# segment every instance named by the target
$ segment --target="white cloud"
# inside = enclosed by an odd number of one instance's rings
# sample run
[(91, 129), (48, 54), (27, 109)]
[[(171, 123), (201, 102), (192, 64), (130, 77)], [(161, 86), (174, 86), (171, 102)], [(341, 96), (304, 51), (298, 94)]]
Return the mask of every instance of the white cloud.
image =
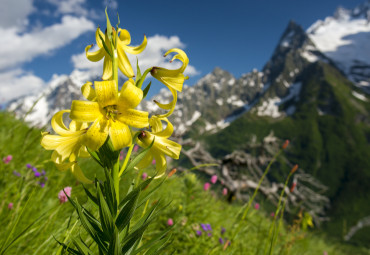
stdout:
[(24, 71), (20, 69), (16, 69), (4, 73), (0, 73), (0, 96), (1, 94), (0, 102), (9, 101), (23, 95), (31, 94), (39, 91), (45, 86), (45, 82), (40, 78), (31, 73)]
[(28, 15), (34, 11), (33, 3), (29, 0), (0, 0), (0, 27), (5, 28), (16, 28), (20, 30), (25, 27), (28, 23), (28, 18), (27, 20)]
[(17, 33), (17, 29), (13, 28), (8, 29), (0, 28), (0, 33), (3, 37), (0, 41), (0, 70), (7, 69), (32, 60), (38, 56), (47, 54), (54, 50), (61, 48), (87, 31), (94, 30), (94, 24), (89, 20), (83, 17), (79, 18), (68, 16), (63, 16), (61, 23), (52, 25), (33, 32), (21, 34)]
[(74, 14), (78, 15), (87, 16), (88, 12), (84, 5), (86, 1), (87, 0), (48, 0), (48, 2), (56, 6), (57, 10), (56, 9), (57, 14)]
[[(168, 61), (172, 58), (168, 55), (165, 59), (163, 56), (166, 51), (172, 48), (184, 48), (185, 46), (180, 40), (179, 36), (173, 36), (169, 37), (158, 35), (152, 36), (154, 37), (149, 37), (146, 49), (142, 53), (138, 55), (132, 55), (128, 54), (128, 57), (135, 72), (136, 72), (136, 56), (139, 60), (139, 65), (142, 72), (146, 69), (153, 66), (158, 66), (170, 69), (175, 69), (181, 67), (181, 62), (175, 60), (172, 64)], [(85, 53), (80, 53), (82, 54), (73, 55), (71, 59), (75, 69), (85, 70), (93, 75), (101, 75), (102, 73), (103, 60), (96, 62), (91, 62), (86, 58)], [(188, 65), (188, 66), (185, 72), (185, 75), (193, 76), (199, 74), (199, 73), (194, 66)], [(94, 51), (98, 49), (96, 45), (89, 51)]]

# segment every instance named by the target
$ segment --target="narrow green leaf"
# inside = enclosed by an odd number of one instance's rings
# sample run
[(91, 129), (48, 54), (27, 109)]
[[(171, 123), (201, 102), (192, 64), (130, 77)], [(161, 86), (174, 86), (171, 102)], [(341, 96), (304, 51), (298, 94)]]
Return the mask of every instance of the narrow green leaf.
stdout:
[(67, 245), (58, 241), (59, 240), (55, 239), (55, 236), (54, 238), (58, 243), (60, 245), (71, 254), (76, 255), (85, 255), (77, 250), (71, 248)]
[(93, 254), (93, 253), (84, 243), (79, 240), (75, 238), (72, 238), (72, 242), (76, 247), (81, 254), (88, 255)]
[(122, 253), (124, 254), (132, 248), (138, 240), (140, 240), (143, 234), (147, 228), (150, 223), (151, 222), (147, 222), (143, 224), (142, 224), (139, 228), (131, 233), (125, 238), (123, 247), (122, 248)]
[(172, 226), (170, 227), (169, 227), (154, 237), (152, 238), (138, 249), (134, 251), (131, 255), (134, 255), (146, 250), (147, 249), (151, 248), (154, 245), (159, 241), (160, 242), (164, 240), (166, 241), (163, 243), (167, 242), (170, 236), (166, 237), (165, 237), (173, 228), (173, 226)]
[(99, 213), (102, 227), (104, 235), (105, 235), (111, 239), (114, 229), (114, 225), (112, 216), (109, 208), (105, 200), (101, 191), (100, 187), (98, 185), (97, 191), (98, 195), (97, 193), (99, 204)]
[(146, 255), (152, 255), (161, 254), (161, 250), (162, 252), (169, 244), (168, 240), (171, 238), (171, 235), (168, 236), (160, 240), (155, 244), (151, 247), (150, 248), (145, 254)]
[(80, 219), (81, 224), (88, 233), (98, 245), (102, 249), (105, 251), (107, 251), (107, 247), (103, 240), (99, 237), (99, 234), (97, 230), (92, 226), (84, 213), (83, 214), (82, 207), (77, 203), (79, 202), (74, 201), (64, 192), (67, 197), (68, 197), (68, 201), (73, 205), (76, 210), (78, 215)]
[(99, 33), (99, 38), (101, 39), (103, 46), (106, 52), (109, 56), (112, 60), (113, 58), (113, 56), (105, 42), (105, 41)]
[(107, 11), (107, 6), (105, 10), (105, 11), (107, 22), (107, 33), (109, 41), (112, 42), (112, 26), (109, 19)]
[(125, 170), (129, 171), (135, 167), (145, 156), (149, 151), (153, 145), (155, 140), (154, 138), (152, 142), (147, 148), (146, 148), (141, 151), (128, 165)]
[(117, 205), (116, 194), (114, 184), (112, 178), (107, 169), (104, 169), (105, 177), (106, 177), (106, 181), (104, 182), (105, 194), (107, 201), (108, 206), (113, 217), (114, 218), (115, 218), (117, 211)]
[(92, 202), (96, 205), (98, 205), (98, 199), (93, 195), (92, 195), (88, 189), (86, 189), (84, 185), (82, 185), (85, 191), (85, 192)]
[(161, 182), (152, 188), (142, 197), (138, 203), (138, 207), (139, 207), (147, 201), (154, 193), (154, 191), (155, 191), (164, 183), (166, 179), (164, 177)]
[(99, 165), (103, 167), (103, 166), (99, 157), (97, 153), (96, 152), (91, 150), (87, 147), (86, 147), (88, 152), (91, 156)]
[(115, 226), (114, 231), (109, 247), (108, 254), (111, 255), (120, 255), (120, 247), (119, 236), (117, 228)]
[(151, 85), (151, 80), (148, 85), (147, 85), (143, 91), (143, 99), (145, 99), (150, 89)]
[(128, 194), (126, 195), (124, 199), (120, 202), (119, 207), (120, 208), (126, 204), (126, 203), (134, 197), (137, 191), (141, 191), (142, 190), (153, 181), (153, 178), (148, 178), (148, 179), (141, 183), (141, 184)]
[(128, 202), (122, 209), (118, 215), (115, 223), (117, 227), (120, 232), (128, 225), (135, 211), (137, 203), (138, 198), (140, 194), (140, 190), (136, 190), (135, 192), (134, 190), (132, 197)]
[(136, 82), (138, 82), (140, 80), (142, 75), (140, 69), (138, 62), (138, 57), (137, 60), (137, 67)]

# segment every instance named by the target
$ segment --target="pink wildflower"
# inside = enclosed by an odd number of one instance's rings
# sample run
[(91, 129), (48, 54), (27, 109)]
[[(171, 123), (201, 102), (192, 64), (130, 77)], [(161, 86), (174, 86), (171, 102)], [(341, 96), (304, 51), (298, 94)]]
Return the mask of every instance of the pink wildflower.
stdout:
[(214, 184), (216, 183), (218, 178), (217, 175), (213, 175), (211, 178), (211, 183)]
[(223, 188), (222, 194), (225, 196), (226, 196), (228, 192), (227, 188)]
[(210, 189), (211, 185), (210, 183), (206, 182), (204, 185), (203, 189), (206, 191)]
[(152, 164), (155, 165), (156, 163), (155, 159), (153, 159)]
[[(71, 192), (72, 188), (70, 187), (66, 187), (58, 193), (58, 197), (61, 204), (62, 204), (68, 201), (68, 198), (69, 197), (71, 196)], [(69, 196), (67, 197), (66, 194)], [(64, 193), (63, 191), (64, 189)]]
[(273, 212), (271, 212), (270, 216), (273, 217), (275, 217), (275, 213)]
[(13, 157), (11, 156), (13, 155), (9, 155), (5, 157), (4, 156), (3, 161), (6, 165), (7, 164), (11, 161)]
[(145, 180), (148, 176), (148, 174), (144, 172), (142, 175), (142, 179)]
[(9, 203), (8, 205), (8, 209), (11, 210), (13, 209), (13, 203)]
[(172, 218), (169, 218), (167, 222), (168, 227), (169, 226), (172, 226), (174, 223)]
[(258, 210), (259, 210), (260, 206), (259, 203), (256, 203), (254, 206), (255, 209)]
[(137, 146), (136, 144), (133, 149), (134, 152), (137, 152), (139, 148), (138, 144)]

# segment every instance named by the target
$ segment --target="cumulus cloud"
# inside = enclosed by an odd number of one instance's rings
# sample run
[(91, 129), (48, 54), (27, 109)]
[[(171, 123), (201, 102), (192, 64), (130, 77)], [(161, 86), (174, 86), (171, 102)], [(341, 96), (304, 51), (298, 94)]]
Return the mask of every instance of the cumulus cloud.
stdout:
[(20, 69), (16, 69), (6, 72), (0, 74), (0, 96), (1, 94), (0, 102), (5, 102), (27, 94), (31, 94), (40, 91), (45, 85), (44, 81), (30, 72), (26, 72)]
[(0, 27), (5, 28), (11, 28), (19, 30), (23, 29), (28, 23), (28, 18), (27, 20), (28, 15), (32, 13), (36, 9), (34, 9), (32, 1), (28, 0), (16, 0), (18, 1), (10, 0), (1, 0), (0, 2), (2, 7), (0, 9)]
[[(148, 43), (146, 48), (141, 54), (137, 55), (132, 55), (128, 54), (128, 57), (135, 72), (136, 72), (136, 56), (139, 60), (139, 65), (141, 70), (143, 71), (148, 68), (154, 66), (158, 66), (170, 69), (175, 69), (181, 66), (181, 61), (175, 61), (172, 63), (169, 62), (170, 56), (164, 58), (163, 56), (166, 51), (172, 48), (180, 48), (184, 49), (185, 45), (183, 44), (178, 36), (173, 36), (169, 37), (158, 35), (156, 35), (148, 38)], [(71, 59), (75, 69), (84, 70), (92, 75), (101, 75), (103, 66), (103, 61), (95, 62), (91, 62), (86, 58), (85, 53), (80, 53), (82, 54), (73, 55)], [(194, 66), (188, 65), (184, 75), (194, 76), (200, 73)], [(94, 51), (98, 49), (96, 45), (89, 51)]]
[(3, 37), (0, 41), (0, 70), (7, 69), (23, 63), (31, 61), (34, 58), (38, 56), (47, 54), (69, 43), (81, 35), (81, 34), (94, 29), (94, 24), (89, 20), (83, 17), (79, 18), (68, 16), (64, 16), (59, 24), (55, 24), (33, 32), (27, 33), (19, 34), (15, 28), (5, 29), (0, 27), (0, 33)]

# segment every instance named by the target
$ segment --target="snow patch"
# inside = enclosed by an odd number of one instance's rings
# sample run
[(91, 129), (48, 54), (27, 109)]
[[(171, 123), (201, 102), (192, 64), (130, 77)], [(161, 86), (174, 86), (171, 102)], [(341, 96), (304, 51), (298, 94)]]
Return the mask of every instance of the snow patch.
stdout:
[(192, 116), (192, 118), (185, 123), (187, 125), (185, 126), (190, 126), (197, 120), (198, 120), (201, 115), (202, 114), (198, 111), (195, 111)]
[(367, 102), (368, 101), (366, 97), (362, 94), (359, 93), (355, 91), (352, 91), (352, 95), (358, 99), (362, 101)]

